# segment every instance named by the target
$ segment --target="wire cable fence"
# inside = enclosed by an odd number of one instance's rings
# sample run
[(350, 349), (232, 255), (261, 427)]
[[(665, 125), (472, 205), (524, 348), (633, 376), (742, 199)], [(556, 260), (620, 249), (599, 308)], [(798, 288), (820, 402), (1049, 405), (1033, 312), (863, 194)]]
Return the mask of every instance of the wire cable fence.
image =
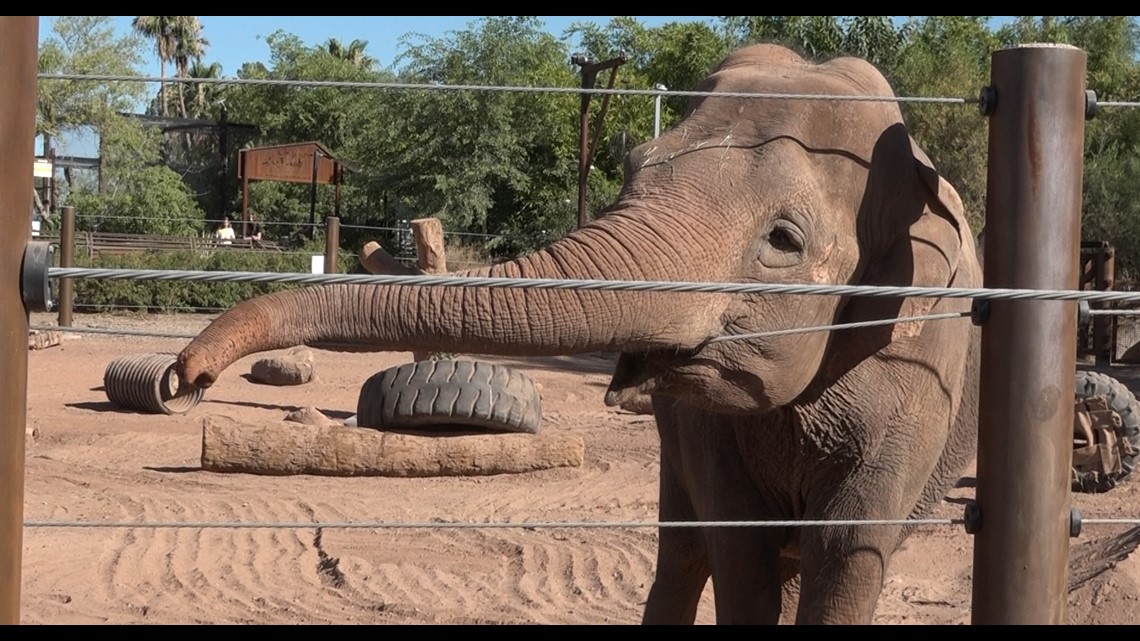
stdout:
[[(797, 328), (743, 334), (718, 336), (710, 339), (706, 343), (751, 340), (807, 333), (836, 331), (848, 329), (854, 329), (937, 320), (946, 320), (970, 317), (970, 312), (954, 312), (948, 313), (901, 317)], [(195, 338), (198, 334), (185, 332), (166, 332), (129, 329), (76, 327), (32, 326), (32, 330), (121, 335), (163, 338)]]
[[(223, 223), (223, 218), (162, 217), (156, 216), (132, 216), (116, 214), (95, 214), (78, 212), (76, 216), (76, 221), (87, 220), (124, 220), (149, 222), (188, 223)], [(263, 226), (323, 226), (323, 223), (312, 223), (305, 221), (264, 221), (258, 220), (257, 223)]]
[(42, 520), (26, 520), (24, 526), (31, 528), (90, 528), (199, 529), (307, 529), (311, 528), (334, 529), (538, 529), (618, 529), (669, 528), (800, 527), (859, 526), (940, 526), (965, 524), (965, 519), (939, 519), (791, 520), (693, 521), (569, 521), (461, 522), (438, 520), (414, 522), (359, 521), (305, 522), (217, 522), (201, 521), (173, 522)]
[[(745, 520), (735, 521), (721, 520), (699, 521), (564, 521), (464, 522), (437, 520), (413, 522), (383, 521), (242, 522), (238, 521), (92, 521), (70, 520), (24, 520), (24, 528), (82, 529), (338, 529), (362, 529), (381, 530), (404, 529), (527, 529), (633, 529), (656, 528), (785, 528), (789, 527), (958, 526), (968, 523), (965, 518), (929, 518), (925, 519), (845, 519), (823, 520)], [(1081, 525), (1117, 525), (1140, 526), (1140, 518), (1114, 517), (1082, 518)]]
[(431, 91), (485, 91), (490, 92), (613, 95), (679, 97), (710, 97), (802, 100), (929, 103), (942, 104), (976, 104), (980, 102), (979, 97), (944, 97), (826, 94), (751, 92), (724, 92), (615, 88), (597, 88), (538, 86), (460, 84), (317, 80), (231, 78), (164, 78), (149, 76), (85, 74), (41, 74), (37, 77), (41, 80), (73, 80), (99, 82), (135, 82), (148, 83), (179, 82), (189, 84), (281, 86), (313, 88), (319, 87), (357, 89)]
[(189, 332), (168, 332), (153, 330), (147, 330), (127, 328), (76, 327), (63, 327), (47, 325), (35, 325), (28, 328), (34, 331), (55, 331), (64, 333), (113, 335), (158, 338), (191, 339), (197, 337), (199, 333)]
[(75, 302), (71, 305), (76, 310), (80, 309), (101, 310), (131, 310), (146, 311), (153, 310), (174, 311), (197, 312), (222, 312), (229, 309), (225, 307), (211, 306), (174, 305), (152, 304), (151, 305), (143, 304), (91, 303)]
[(743, 283), (714, 282), (511, 278), (435, 275), (322, 274), (263, 272), (74, 268), (52, 267), (47, 271), (50, 278), (161, 281), (388, 285), (413, 286), (465, 286), (522, 289), (602, 291), (633, 291), (667, 293), (699, 293), (842, 296), (903, 297), (1009, 300), (1117, 302), (1140, 302), (1140, 292), (995, 288), (965, 288), (898, 286)]
[[(113, 214), (106, 215), (85, 213), (76, 213), (76, 221), (107, 220), (125, 220), (147, 222), (186, 223), (220, 223), (224, 220), (220, 218), (163, 217), (155, 216), (133, 216)], [(355, 229), (359, 230), (410, 233), (410, 227), (401, 227), (347, 223), (342, 222), (339, 226), (343, 229)], [(264, 227), (273, 226), (306, 227), (323, 227), (325, 222), (291, 221), (267, 221), (257, 220), (258, 224)], [(508, 238), (510, 235), (475, 232), (464, 232), (443, 230), (444, 235), (487, 238), (487, 239)]]
[[(100, 82), (118, 82), (161, 83), (203, 85), (221, 85), (284, 86), (288, 87), (426, 91), (481, 91), (492, 92), (665, 97), (711, 97), (798, 100), (879, 102), (974, 105), (982, 102), (981, 97), (860, 95), (854, 94), (820, 94), (765, 92), (721, 92), (686, 90), (620, 88), (598, 88), (537, 86), (391, 82), (238, 78), (218, 78), (162, 77), (130, 75), (92, 74), (54, 74), (40, 73), (38, 80), (58, 80)], [(1140, 108), (1140, 101), (1097, 101), (1097, 108)]]

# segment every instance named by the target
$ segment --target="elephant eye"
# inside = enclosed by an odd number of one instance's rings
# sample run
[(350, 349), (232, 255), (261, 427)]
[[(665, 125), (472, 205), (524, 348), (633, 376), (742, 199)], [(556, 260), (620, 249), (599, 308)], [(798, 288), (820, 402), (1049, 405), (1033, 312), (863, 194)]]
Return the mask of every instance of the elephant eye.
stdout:
[(779, 251), (791, 253), (798, 253), (802, 251), (802, 243), (796, 234), (784, 227), (776, 227), (769, 233), (768, 242), (771, 247)]

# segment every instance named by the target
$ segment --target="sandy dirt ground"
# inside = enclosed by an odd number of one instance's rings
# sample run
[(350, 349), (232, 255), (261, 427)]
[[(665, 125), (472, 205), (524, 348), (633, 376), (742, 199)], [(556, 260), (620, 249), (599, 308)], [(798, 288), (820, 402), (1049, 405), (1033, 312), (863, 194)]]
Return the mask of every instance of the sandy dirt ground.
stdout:
[[(543, 429), (581, 435), (586, 445), (584, 466), (501, 476), (405, 479), (219, 474), (200, 470), (202, 417), (214, 413), (244, 420), (279, 420), (293, 410), (311, 405), (339, 419), (354, 414), (360, 386), (374, 372), (410, 361), (410, 353), (352, 354), (315, 351), (316, 380), (302, 386), (278, 389), (245, 379), (255, 355), (229, 368), (196, 408), (184, 416), (149, 415), (115, 408), (100, 389), (105, 368), (115, 357), (180, 349), (187, 340), (70, 334), (58, 346), (30, 352), (27, 424), (39, 433), (27, 446), (26, 518), (30, 520), (259, 521), (510, 521), (653, 520), (657, 517), (658, 439), (651, 418), (605, 407), (602, 399), (613, 361), (603, 356), (517, 360), (493, 359), (519, 367), (542, 385)], [(656, 548), (655, 529), (160, 529), (28, 528), (24, 534), (22, 618), (30, 624), (327, 623), (637, 623), (652, 580)], [(970, 622), (972, 541), (960, 526), (930, 526), (916, 532), (893, 559), (875, 620), (883, 624), (962, 624)], [(1133, 553), (1140, 535), (1124, 526), (1087, 526), (1070, 551), (1070, 623), (1140, 623), (1140, 556)], [(194, 332), (205, 326), (210, 316), (76, 316), (76, 325)], [(1086, 517), (1140, 516), (1139, 481), (1100, 495), (1075, 495), (1075, 503)], [(973, 490), (973, 467), (932, 516), (958, 519)], [(702, 597), (697, 623), (715, 623), (711, 583)], [(52, 315), (34, 315), (33, 324), (52, 324)]]

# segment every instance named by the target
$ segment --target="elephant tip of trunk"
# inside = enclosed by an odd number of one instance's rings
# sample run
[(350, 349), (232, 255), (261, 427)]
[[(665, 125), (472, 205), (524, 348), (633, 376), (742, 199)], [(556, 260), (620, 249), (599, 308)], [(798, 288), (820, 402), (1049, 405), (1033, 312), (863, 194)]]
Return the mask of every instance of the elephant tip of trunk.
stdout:
[(217, 376), (204, 362), (204, 358), (198, 355), (192, 346), (183, 350), (178, 356), (175, 367), (175, 371), (181, 382), (203, 390), (212, 386), (216, 380)]

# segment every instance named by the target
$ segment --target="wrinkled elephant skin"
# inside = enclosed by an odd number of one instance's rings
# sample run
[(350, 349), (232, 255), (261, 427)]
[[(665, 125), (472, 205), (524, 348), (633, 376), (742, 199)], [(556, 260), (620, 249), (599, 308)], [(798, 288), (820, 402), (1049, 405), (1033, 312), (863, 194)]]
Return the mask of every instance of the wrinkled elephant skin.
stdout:
[[(329, 285), (274, 293), (244, 302), (218, 318), (181, 352), (178, 365), (184, 378), (206, 388), (234, 361), (249, 354), (299, 345), (354, 344), (378, 348), (529, 356), (608, 351), (622, 354), (605, 400), (612, 406), (650, 393), (661, 440), (660, 520), (904, 519), (929, 513), (973, 458), (976, 432), (977, 330), (965, 319), (709, 343), (714, 336), (970, 309), (967, 299), (747, 295), (365, 285)], [(678, 125), (628, 154), (620, 196), (594, 222), (520, 259), (455, 275), (513, 277), (981, 287), (978, 253), (959, 197), (908, 135), (896, 102), (694, 97)], [(907, 532), (894, 526), (801, 528), (661, 528), (656, 573), (643, 616), (646, 623), (692, 623), (706, 580), (713, 580), (718, 623), (777, 623), (781, 616), (802, 623), (867, 623), (872, 620), (889, 559)], [(884, 77), (868, 63), (850, 57), (812, 65), (781, 46), (757, 45), (734, 51), (697, 89), (708, 91), (892, 95)]]

